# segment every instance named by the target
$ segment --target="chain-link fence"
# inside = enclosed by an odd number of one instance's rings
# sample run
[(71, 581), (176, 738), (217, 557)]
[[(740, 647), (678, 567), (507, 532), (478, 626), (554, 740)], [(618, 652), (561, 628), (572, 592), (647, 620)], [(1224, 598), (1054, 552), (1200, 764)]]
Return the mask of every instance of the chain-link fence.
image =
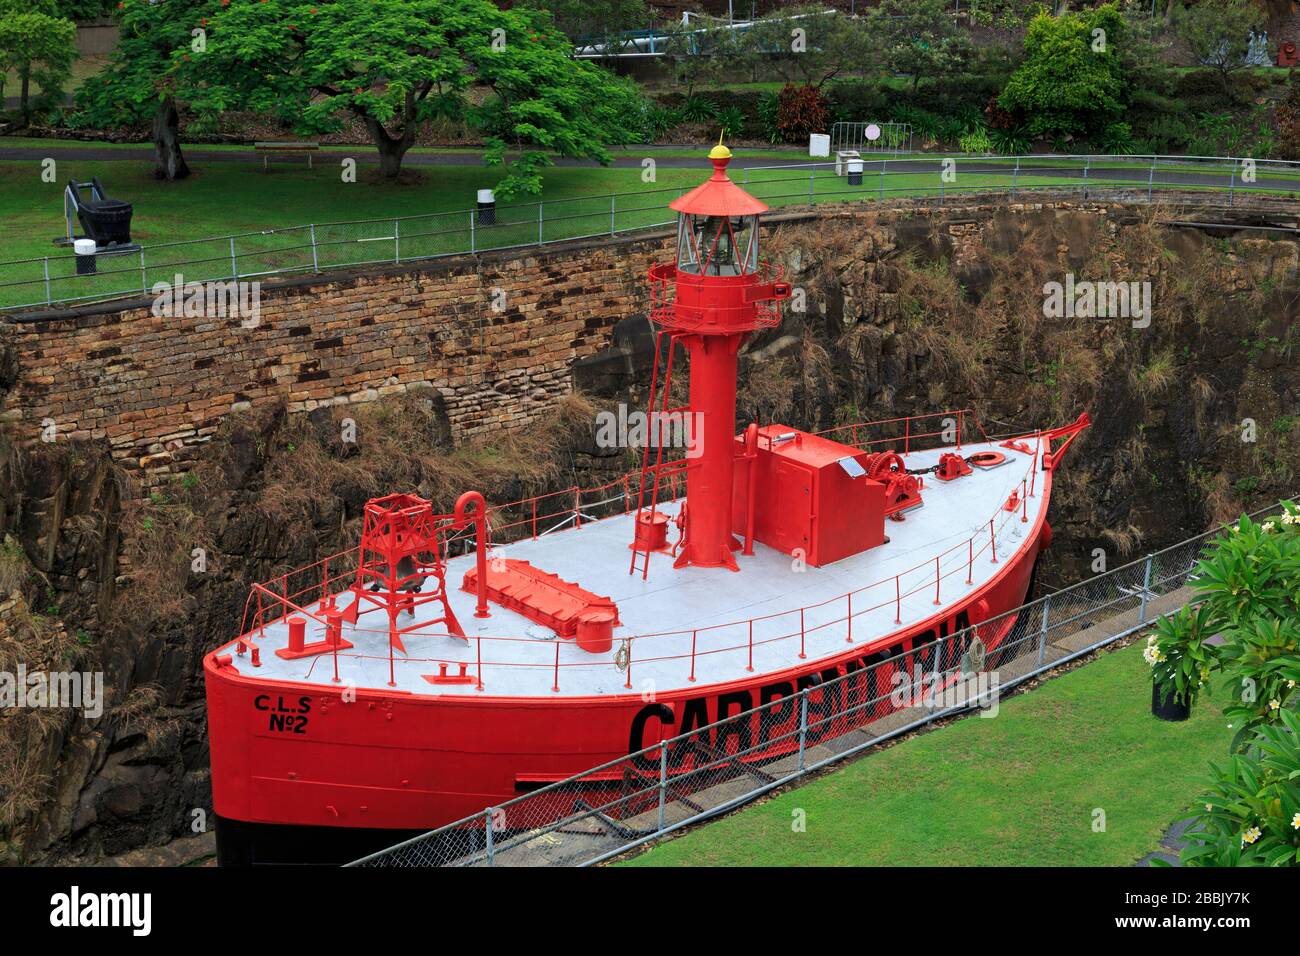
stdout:
[[(259, 280), (272, 276), (322, 272), (345, 266), (410, 263), (452, 255), (534, 246), (577, 239), (618, 235), (672, 223), (668, 203), (687, 190), (674, 187), (578, 198), (497, 206), (490, 225), (477, 209), (417, 216), (294, 226), (221, 237), (144, 246), (129, 252), (96, 254), (96, 272), (81, 275), (72, 253), (0, 262), (0, 311), (152, 294), (156, 284)], [(951, 198), (986, 195), (1011, 199), (1051, 191), (1147, 202), (1170, 190), (1195, 193), (1200, 204), (1232, 206), (1261, 195), (1300, 194), (1300, 164), (1215, 157), (1031, 156), (1016, 157), (943, 155), (892, 157), (866, 154), (858, 172), (830, 163), (745, 168), (741, 180), (749, 191), (773, 207), (916, 197), (946, 202)]]
[[(680, 828), (725, 812), (830, 764), (933, 721), (978, 708), (994, 708), (1002, 694), (1031, 677), (1127, 636), (1193, 600), (1194, 568), (1204, 549), (1223, 529), (1216, 529), (1039, 599), (1015, 610), (910, 650), (891, 648), (856, 661), (837, 677), (833, 670), (809, 677), (763, 704), (531, 792), (350, 864), (366, 866), (584, 865), (597, 863)], [(1280, 510), (1276, 504), (1253, 514), (1255, 518)]]

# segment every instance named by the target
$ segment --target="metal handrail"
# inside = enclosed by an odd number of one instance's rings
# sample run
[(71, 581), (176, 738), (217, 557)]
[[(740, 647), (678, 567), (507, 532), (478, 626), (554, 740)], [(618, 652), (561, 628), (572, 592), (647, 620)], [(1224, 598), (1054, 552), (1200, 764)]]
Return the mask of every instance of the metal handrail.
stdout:
[[(990, 553), (996, 562), (997, 535), (1008, 523), (1018, 519), (1015, 511), (1008, 512), (1000, 502), (992, 518), (979, 531), (907, 569), (836, 596), (804, 606), (703, 627), (644, 633), (619, 637), (628, 649), (625, 688), (631, 688), (633, 666), (690, 659), (692, 677), (698, 658), (747, 649), (751, 667), (754, 648), (797, 638), (803, 655), (808, 635), (847, 621), (850, 644), (853, 619), (894, 605), (896, 624), (901, 620), (901, 600), (933, 589), (938, 601), (943, 581), (965, 572), (965, 582), (971, 584), (974, 559)], [(326, 597), (329, 562), (354, 553), (354, 548), (300, 569), (281, 574), (272, 580), (281, 582), (280, 594), (262, 585), (253, 585), (259, 599), (251, 627), (248, 627), (248, 605), (238, 640), (255, 644), (255, 635), (261, 635), (278, 606), (283, 611), (271, 621), (292, 613), (304, 613), (303, 606), (311, 601), (299, 601), (304, 594), (315, 589), (314, 585), (289, 593), (289, 578), (322, 569), (319, 600)], [(485, 689), (482, 667), (540, 667), (538, 661), (494, 660), (483, 657), (483, 641), (495, 642), (495, 646), (523, 643), (536, 647), (537, 641), (530, 637), (479, 634), (475, 636), (479, 691)], [(910, 424), (913, 420), (956, 415), (959, 422), (970, 414), (983, 435), (983, 428), (973, 411), (965, 409), (838, 427), (856, 431), (881, 424), (905, 423), (904, 437), (875, 440), (897, 442), (942, 432), (911, 434)], [(677, 637), (692, 636), (690, 653), (636, 656), (633, 651), (649, 639)], [(720, 647), (699, 648), (699, 635), (740, 627), (748, 633), (745, 641)], [(800, 628), (754, 640), (754, 624), (794, 615), (799, 614)], [(559, 655), (560, 641), (556, 641), (553, 690), (558, 691), (560, 669), (609, 666), (609, 661), (601, 659), (560, 662)], [(805, 624), (806, 613), (841, 603), (846, 603), (846, 615), (811, 626)], [(853, 608), (853, 597), (893, 583), (892, 597), (866, 607)], [(1037, 466), (1040, 450), (1035, 450), (1020, 486), (1023, 510), (1018, 520), (1027, 521), (1028, 498), (1033, 494), (1029, 481)], [(590, 491), (599, 491), (622, 485), (625, 494), (606, 500), (612, 502), (622, 498), (627, 512), (631, 473)], [(573, 507), (562, 513), (576, 516), (582, 513), (582, 490), (576, 487), (551, 494), (573, 496)], [(934, 574), (904, 587), (902, 579), (933, 566)], [(493, 512), (539, 500), (543, 495), (488, 509), (489, 523)], [(332, 655), (360, 660), (377, 659), (371, 655), (343, 652), (335, 648)], [(442, 658), (404, 657), (406, 663), (438, 663)], [(386, 635), (388, 629), (355, 626), (353, 631)], [(414, 636), (434, 637), (448, 633), (431, 629)], [(952, 561), (953, 556), (965, 552), (964, 560)], [(959, 435), (956, 444), (937, 446), (961, 448)]]
[[(0, 280), (0, 291), (30, 289), (32, 294), (13, 293), (18, 302), (0, 307), (4, 311), (150, 294), (152, 277), (171, 281), (176, 267), (207, 267), (202, 277), (190, 276), (191, 281), (225, 281), (327, 271), (332, 268), (423, 261), (450, 256), (611, 236), (666, 226), (671, 220), (636, 221), (640, 215), (664, 210), (664, 203), (620, 207), (620, 198), (683, 195), (686, 187), (657, 187), (647, 190), (498, 206), (496, 226), (477, 226), (475, 209), (407, 216), (300, 225), (153, 245), (120, 257), (124, 265), (87, 276), (76, 274), (73, 254), (0, 261), (0, 275), (7, 270), (30, 273), (26, 278)], [(1273, 176), (1279, 171), (1294, 171), (1300, 184), (1300, 162), (1232, 157), (1082, 154), (975, 155), (952, 152), (883, 157), (863, 156), (864, 171), (877, 186), (841, 187), (820, 195), (816, 188), (818, 171), (833, 172), (833, 162), (746, 167), (744, 183), (752, 188), (798, 183), (800, 188), (761, 197), (771, 202), (798, 204), (907, 195), (921, 197), (1000, 195), (1008, 191), (1003, 185), (939, 183), (935, 186), (887, 186), (899, 176), (917, 176), (908, 166), (951, 159), (996, 164), (1010, 179), (1010, 193), (1118, 189), (1131, 189), (1151, 200), (1156, 189), (1227, 194), (1229, 207), (1239, 195), (1300, 191), (1241, 181), (1247, 162)], [(1156, 171), (1181, 165), (1222, 173), (1226, 182), (1197, 184), (1157, 181)], [(1081, 185), (1023, 182), (1020, 173), (1032, 177), (1048, 160), (1083, 174)], [(213, 243), (213, 252), (196, 258), (150, 262), (148, 256), (163, 249)], [(1144, 169), (1145, 175), (1126, 180), (1089, 180), (1088, 173), (1098, 164)], [(238, 249), (238, 242), (297, 233), (308, 241), (271, 249)], [(321, 261), (336, 251), (363, 241), (384, 243), (385, 255), (342, 256), (339, 262)], [(318, 231), (367, 228), (392, 223), (393, 235), (338, 238), (317, 235)], [(513, 229), (528, 229), (528, 239), (496, 244), (483, 238)], [(808, 171), (805, 175), (750, 182), (750, 171)], [(425, 220), (444, 220), (451, 228), (421, 228), (412, 224)], [(601, 220), (600, 230), (569, 227), (579, 221)], [(455, 247), (410, 254), (426, 242)], [(284, 256), (299, 260), (286, 265), (273, 261)], [(89, 288), (98, 290), (66, 295), (62, 291)], [(241, 260), (258, 260), (251, 268), (241, 268)], [(999, 175), (987, 170), (980, 175)]]
[[(872, 722), (863, 715), (876, 714), (893, 690), (811, 720), (806, 702), (815, 690), (825, 697), (859, 680), (865, 672), (911, 658), (905, 669), (910, 675), (916, 662), (926, 662), (922, 669), (947, 683), (961, 668), (940, 666), (940, 645), (963, 646), (964, 637), (998, 621), (1030, 621), (1023, 634), (1005, 646), (1031, 655), (1037, 645), (1037, 664), (999, 684), (999, 691), (1007, 690), (1151, 626), (1146, 595), (1151, 585), (1188, 577), (1186, 571), (1156, 583), (1151, 575), (1157, 558), (1172, 551), (1203, 547), (1229, 525), (1222, 525), (1062, 590), (1051, 592), (982, 624), (907, 651), (898, 658), (851, 671), (795, 694), (800, 704), (791, 728), (734, 753), (724, 754), (675, 776), (667, 771), (667, 753), (691, 750), (693, 742), (782, 708), (785, 697), (715, 721), (535, 789), (348, 864), (357, 865), (429, 865), (462, 866), (500, 862), (502, 851), (527, 844), (586, 819), (610, 823), (610, 812), (648, 795), (659, 802), (658, 824), (651, 830), (618, 832), (619, 841), (612, 846), (596, 846), (577, 864), (593, 865), (649, 841), (741, 805), (761, 795), (932, 722), (969, 711), (980, 704), (970, 699), (950, 706), (934, 702), (921, 705), (925, 712), (917, 719), (878, 733), (857, 733)], [(1135, 623), (1123, 618), (1114, 631), (1060, 656), (1046, 657), (1047, 635), (1075, 622), (1079, 615), (1051, 622), (1048, 611), (1074, 588), (1133, 578), (1142, 564), (1143, 595)], [(699, 782), (700, 771), (743, 759), (799, 753), (798, 767), (778, 777), (770, 778), (742, 794), (727, 793), (721, 803), (705, 807), (684, 799), (691, 812), (669, 825), (663, 811), (669, 787), (683, 787), (677, 780), (696, 778), (695, 789), (707, 788), (712, 781)], [(645, 786), (620, 795), (602, 806), (578, 807), (537, 826), (528, 815), (528, 806), (553, 807), (556, 796), (577, 792), (590, 783), (617, 778), (619, 770), (638, 765), (653, 767), (657, 762), (660, 773), (647, 772)], [(469, 828), (484, 831), (484, 848), (444, 855), (437, 853), (435, 841), (441, 835)], [(803, 758), (808, 740), (840, 741), (847, 732), (858, 738), (809, 763)], [(508, 828), (495, 843), (498, 814), (506, 821), (519, 817), (534, 824), (514, 833)], [(1107, 599), (1091, 605), (1084, 613), (1093, 614), (1118, 602)], [(812, 739), (809, 731), (836, 726), (844, 728), (840, 735), (820, 732)], [(1282, 507), (1280, 502), (1253, 512), (1254, 518)], [(1177, 606), (1196, 602), (1194, 595)]]

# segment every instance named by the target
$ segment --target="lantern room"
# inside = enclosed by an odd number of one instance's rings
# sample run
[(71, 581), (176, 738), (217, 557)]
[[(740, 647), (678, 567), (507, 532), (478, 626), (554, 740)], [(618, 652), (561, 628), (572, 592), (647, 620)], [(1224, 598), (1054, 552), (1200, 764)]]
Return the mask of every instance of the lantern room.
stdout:
[(734, 184), (725, 172), (732, 155), (727, 147), (720, 145), (710, 151), (709, 158), (714, 168), (713, 176), (669, 205), (679, 214), (677, 236), (677, 268), (680, 273), (703, 276), (732, 277), (756, 273), (759, 267), (758, 246), (759, 216), (769, 208)]

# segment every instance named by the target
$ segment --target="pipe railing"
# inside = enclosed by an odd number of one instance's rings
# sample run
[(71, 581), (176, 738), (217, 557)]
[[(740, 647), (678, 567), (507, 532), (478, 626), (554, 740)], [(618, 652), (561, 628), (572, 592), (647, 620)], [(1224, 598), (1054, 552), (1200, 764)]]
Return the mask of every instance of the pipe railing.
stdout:
[[(694, 680), (699, 659), (732, 652), (747, 651), (747, 666), (753, 668), (753, 649), (799, 639), (799, 658), (806, 658), (808, 637), (844, 624), (848, 632), (847, 643), (852, 643), (853, 620), (893, 606), (895, 624), (902, 624), (902, 600), (934, 590), (936, 603), (942, 603), (943, 581), (962, 575), (958, 586), (972, 586), (974, 561), (988, 554), (990, 563), (999, 563), (996, 546), (998, 536), (1012, 522), (1028, 523), (1028, 480), (1038, 463), (1039, 451), (1034, 451), (1021, 484), (1021, 508), (1009, 512), (1002, 502), (982, 530), (907, 569), (842, 594), (800, 607), (702, 627), (642, 633), (616, 639), (627, 649), (624, 688), (631, 688), (633, 667), (689, 660), (688, 682)], [(561, 661), (562, 640), (555, 640), (555, 659), (547, 666), (537, 660), (525, 661), (484, 657), (484, 641), (490, 648), (522, 644), (537, 647), (536, 638), (482, 634), (474, 636), (479, 691), (484, 689), (483, 668), (550, 666), (553, 692), (559, 692), (561, 669), (608, 667), (611, 661), (604, 659)], [(302, 613), (322, 624), (321, 619), (287, 594), (288, 572), (280, 577), (282, 594), (264, 585), (254, 585), (258, 603), (252, 627), (244, 629), (239, 640), (252, 642), (254, 633), (262, 637), (267, 625), (291, 613)], [(636, 652), (653, 639), (660, 648), (671, 638), (684, 638), (691, 637), (690, 652), (640, 655)], [(798, 615), (799, 627), (755, 639), (754, 625), (790, 618)], [(742, 642), (709, 648), (706, 636), (729, 629), (742, 629), (747, 637)], [(845, 606), (845, 615), (808, 625), (808, 614), (842, 602)], [(890, 596), (871, 605), (854, 607), (854, 598), (880, 588)], [(336, 666), (339, 657), (368, 660), (392, 660), (334, 648)], [(404, 665), (449, 663), (445, 657), (405, 657)], [(369, 628), (356, 624), (353, 633), (387, 635), (387, 628)], [(446, 632), (432, 630), (413, 635), (425, 637), (445, 636)], [(304, 570), (314, 569), (350, 552), (342, 552)], [(922, 569), (928, 571), (917, 580), (912, 580)], [(487, 558), (480, 548), (480, 562)]]
[[(1176, 588), (1192, 583), (1195, 564), (1205, 545), (1228, 526), (1222, 526), (1042, 597), (978, 625), (847, 672), (647, 746), (471, 814), (349, 865), (460, 866), (512, 864), (593, 865), (690, 824), (700, 822), (939, 719), (990, 705), (1013, 688), (1151, 626), (1149, 598), (1165, 598), (1158, 616), (1198, 601), (1197, 595), (1179, 595)], [(986, 639), (989, 627), (1002, 630), (984, 665), (967, 667), (962, 657), (972, 635)], [(752, 787), (718, 786), (741, 775), (750, 776)], [(910, 708), (912, 712), (881, 727), (872, 723)], [(975, 671), (990, 672), (984, 687), (970, 684)], [(1177, 558), (1172, 572), (1161, 575), (1155, 567)], [(781, 766), (774, 759), (798, 754), (797, 764)], [(959, 678), (966, 683), (967, 693), (950, 694)], [(1113, 609), (1120, 616), (1094, 624), (1098, 617)], [(1256, 518), (1279, 508), (1274, 504), (1251, 515)], [(752, 736), (731, 732), (738, 727), (753, 728)], [(1142, 582), (1140, 596), (1126, 582)], [(1050, 613), (1062, 607), (1075, 609), (1063, 615)], [(818, 743), (828, 744), (821, 752), (809, 752)], [(1086, 641), (1068, 641), (1086, 631)]]
[[(158, 282), (172, 283), (179, 269), (187, 282), (225, 282), (299, 273), (318, 273), (340, 267), (421, 261), (445, 256), (608, 236), (668, 225), (666, 203), (688, 187), (658, 187), (641, 191), (499, 206), (494, 226), (478, 225), (476, 210), (304, 225), (148, 246), (127, 254), (100, 253), (97, 274), (78, 275), (73, 254), (0, 261), (0, 309), (11, 310), (150, 294)], [(1127, 190), (1151, 200), (1156, 189), (1224, 194), (1230, 207), (1239, 195), (1300, 193), (1300, 163), (1227, 157), (1076, 155), (1030, 154), (1012, 157), (931, 153), (896, 157), (863, 156), (863, 184), (853, 187), (827, 163), (745, 167), (742, 184), (773, 206), (908, 196), (946, 200), (949, 195), (998, 195), (1032, 191)], [(938, 168), (946, 158), (956, 162), (958, 180), (945, 183)], [(1133, 170), (1130, 178), (1113, 178), (1116, 170)], [(290, 244), (276, 246), (277, 238), (289, 238)], [(1168, 181), (1180, 175), (1191, 182)]]

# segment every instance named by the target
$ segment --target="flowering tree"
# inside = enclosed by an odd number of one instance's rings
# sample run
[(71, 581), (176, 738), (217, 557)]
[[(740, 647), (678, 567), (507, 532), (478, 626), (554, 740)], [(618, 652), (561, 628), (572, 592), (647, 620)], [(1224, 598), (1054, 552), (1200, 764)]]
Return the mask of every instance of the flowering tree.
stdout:
[[(1293, 502), (1284, 502), (1281, 516), (1256, 524), (1248, 516), (1214, 542), (1208, 554), (1197, 563), (1194, 580), (1199, 602), (1159, 620), (1144, 652), (1158, 690), (1190, 705), (1218, 676), (1230, 696), (1224, 711), (1235, 731), (1227, 765), (1212, 765), (1213, 785), (1202, 803), (1183, 862), (1207, 865), (1295, 865), (1300, 863), (1300, 661), (1300, 511)], [(1223, 642), (1208, 643), (1217, 634)]]
[(461, 117), (485, 136), (488, 164), (500, 164), (509, 147), (523, 150), (499, 188), (503, 193), (538, 191), (541, 171), (551, 153), (609, 161), (606, 145), (636, 141), (640, 135), (641, 101), (633, 86), (593, 64), (572, 58), (572, 45), (541, 10), (501, 10), (489, 0), (223, 0), (220, 12), (213, 18), (204, 52), (180, 56), (182, 74), (194, 81), (193, 104), (201, 110), (253, 109), (275, 112), (304, 132), (324, 132), (339, 127), (341, 114), (351, 113), (363, 122), (378, 151), (384, 177), (397, 177), (403, 158), (426, 123), (437, 117)]
[(172, 60), (176, 54), (186, 55), (197, 43), (211, 15), (221, 8), (218, 0), (167, 0), (158, 3), (147, 0), (122, 0), (115, 5), (120, 38), (108, 65), (79, 88), (76, 99), (78, 111), (73, 118), (74, 124), (101, 127), (127, 127), (149, 122), (155, 151), (155, 177), (172, 180), (185, 178), (191, 173), (181, 150), (179, 104), (187, 97)]

